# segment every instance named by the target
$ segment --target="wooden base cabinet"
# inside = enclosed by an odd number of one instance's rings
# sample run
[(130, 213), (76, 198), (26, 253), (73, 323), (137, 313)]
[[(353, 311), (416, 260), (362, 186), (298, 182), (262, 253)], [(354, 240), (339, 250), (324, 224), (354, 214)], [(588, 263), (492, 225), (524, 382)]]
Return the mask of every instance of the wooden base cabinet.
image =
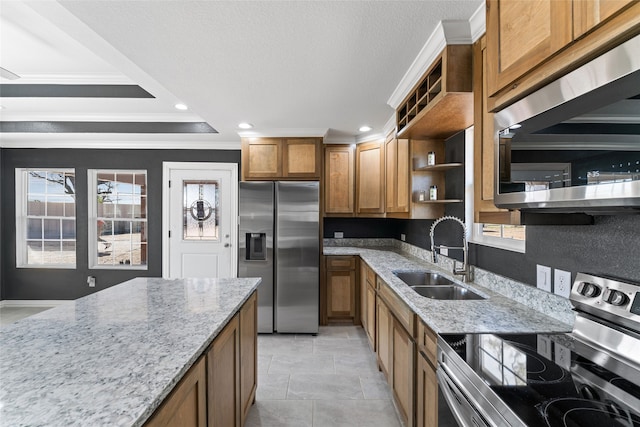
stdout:
[(152, 417), (145, 425), (147, 427), (171, 427), (175, 426), (192, 427), (206, 427), (207, 423), (206, 414), (207, 414), (206, 389), (206, 365), (205, 358), (201, 357), (191, 369), (187, 373), (161, 405), (156, 411)]
[(437, 359), (437, 335), (421, 321), (418, 321), (416, 327), (416, 340), (417, 344), (416, 359), (416, 401), (415, 405), (416, 423), (416, 427), (437, 427), (438, 423), (438, 386), (436, 373)]
[(326, 269), (327, 309), (327, 319), (328, 323), (337, 322), (347, 322), (355, 324), (359, 324), (359, 318), (357, 294), (356, 265), (356, 257), (352, 256), (325, 256)]
[(417, 357), (416, 370), (416, 427), (437, 427), (438, 423), (438, 385), (435, 367), (428, 361), (423, 354), (419, 353)]
[(403, 326), (396, 318), (392, 317), (392, 325), (391, 362), (392, 366), (391, 381), (392, 391), (398, 407), (399, 412), (404, 421), (404, 425), (409, 427), (413, 425), (414, 393), (414, 363), (415, 347), (412, 336), (405, 330)]
[(255, 292), (243, 306), (239, 314), (240, 338), (240, 392), (241, 414), (241, 426), (244, 426), (247, 417), (252, 405), (255, 401), (255, 397), (257, 386), (257, 295)]
[(237, 315), (227, 325), (214, 341), (207, 354), (208, 414), (208, 427), (235, 427), (241, 425), (240, 414), (240, 389), (239, 385), (240, 369), (240, 341), (239, 320)]

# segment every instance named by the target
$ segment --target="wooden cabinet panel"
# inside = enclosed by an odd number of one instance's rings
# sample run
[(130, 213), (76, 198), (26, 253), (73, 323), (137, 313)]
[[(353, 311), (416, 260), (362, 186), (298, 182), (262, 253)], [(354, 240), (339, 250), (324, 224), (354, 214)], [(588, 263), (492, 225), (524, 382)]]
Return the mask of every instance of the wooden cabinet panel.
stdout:
[(204, 358), (200, 358), (190, 369), (145, 425), (147, 427), (170, 427), (174, 426), (195, 427), (203, 427), (207, 426), (206, 389), (206, 363)]
[(376, 292), (375, 287), (371, 283), (367, 282), (366, 291), (366, 331), (371, 348), (375, 351), (377, 351), (377, 347), (378, 345), (376, 337), (376, 330), (378, 319), (377, 320), (376, 299)]
[(344, 318), (353, 320), (355, 316), (355, 271), (327, 271), (327, 290), (328, 294), (327, 303), (329, 321)]
[(437, 363), (437, 334), (427, 326), (421, 321), (417, 321), (416, 330), (416, 341), (418, 346), (418, 350), (423, 353), (431, 363), (435, 366)]
[(325, 259), (325, 278), (324, 280), (326, 292), (326, 317), (328, 323), (335, 322), (343, 322), (347, 321), (356, 324), (360, 324), (360, 306), (358, 298), (358, 289), (356, 263), (356, 256), (327, 256)]
[(283, 139), (283, 177), (303, 179), (304, 178), (314, 178), (319, 179), (321, 174), (320, 170), (321, 166), (321, 144), (319, 140), (312, 138), (302, 138), (298, 139)]
[(394, 396), (398, 405), (399, 412), (403, 419), (404, 425), (409, 427), (413, 425), (414, 379), (414, 360), (415, 350), (411, 335), (405, 330), (401, 322), (394, 318), (392, 320), (392, 335), (393, 339), (392, 348), (392, 388)]
[(356, 266), (356, 256), (326, 256), (326, 266), (328, 270), (355, 270)]
[(497, 208), (493, 202), (495, 182), (495, 153), (493, 113), (488, 112), (487, 95), (487, 64), (486, 37), (482, 37), (474, 46), (474, 85), (475, 89), (474, 96), (474, 113), (475, 117), (474, 134), (474, 221), (478, 223), (486, 222), (487, 215), (490, 214), (492, 219), (498, 223), (510, 223), (513, 215), (507, 210)]
[(239, 314), (240, 340), (240, 391), (241, 413), (241, 425), (244, 425), (250, 409), (255, 400), (255, 396), (257, 385), (257, 293), (254, 292), (243, 306)]
[(236, 315), (216, 338), (207, 354), (207, 389), (208, 427), (233, 427), (241, 425), (240, 407), (241, 409), (239, 380), (240, 374), (240, 343), (239, 320)]
[(381, 143), (365, 143), (357, 146), (356, 151), (356, 212), (359, 214), (383, 214), (385, 211), (385, 199), (384, 194), (385, 174), (384, 151)]
[(390, 376), (391, 370), (392, 344), (392, 317), (388, 307), (380, 297), (376, 297), (376, 321), (377, 319), (376, 335), (377, 355), (378, 365), (380, 369), (384, 374), (390, 384), (392, 380)]
[(581, 0), (573, 2), (573, 35), (575, 40), (613, 16), (632, 3), (638, 0)]
[(503, 89), (553, 55), (572, 41), (572, 0), (487, 0), (487, 52), (489, 59), (488, 88), (490, 96)]
[(416, 427), (438, 427), (438, 386), (436, 372), (434, 367), (422, 354), (418, 354), (416, 365)]
[(404, 213), (409, 211), (409, 143), (408, 139), (399, 139), (392, 137), (385, 142), (385, 157), (386, 167), (385, 171), (386, 181), (386, 213)]
[(274, 179), (282, 176), (282, 140), (278, 138), (252, 138), (242, 140), (242, 174), (244, 179)]
[(361, 324), (364, 329), (366, 334), (367, 326), (367, 289), (366, 270), (367, 268), (365, 263), (360, 259), (359, 278), (359, 282), (360, 296), (359, 294), (360, 302), (360, 318)]
[(346, 214), (350, 215), (354, 214), (354, 201), (355, 185), (354, 181), (355, 173), (355, 149), (351, 146), (341, 146), (327, 145), (325, 149), (324, 201), (324, 206), (325, 214)]

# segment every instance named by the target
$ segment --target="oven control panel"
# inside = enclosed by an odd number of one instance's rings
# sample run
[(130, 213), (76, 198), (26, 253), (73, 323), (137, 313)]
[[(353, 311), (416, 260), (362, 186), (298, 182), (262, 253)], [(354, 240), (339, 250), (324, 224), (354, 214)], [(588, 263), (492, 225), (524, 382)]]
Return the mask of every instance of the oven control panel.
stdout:
[(625, 319), (625, 323), (636, 322), (640, 329), (640, 285), (622, 281), (608, 277), (596, 276), (584, 273), (578, 273), (572, 287), (570, 297), (571, 302), (577, 309), (589, 312), (597, 316), (608, 318), (617, 317)]

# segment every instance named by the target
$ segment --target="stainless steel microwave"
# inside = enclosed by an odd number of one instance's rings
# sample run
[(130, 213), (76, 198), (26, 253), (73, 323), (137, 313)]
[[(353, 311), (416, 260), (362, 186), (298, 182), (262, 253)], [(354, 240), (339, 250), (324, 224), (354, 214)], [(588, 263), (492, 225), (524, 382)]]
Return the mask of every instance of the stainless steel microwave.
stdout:
[(615, 213), (640, 213), (640, 34), (494, 115), (495, 125), (496, 170), (495, 179), (495, 203), (498, 207), (552, 212)]

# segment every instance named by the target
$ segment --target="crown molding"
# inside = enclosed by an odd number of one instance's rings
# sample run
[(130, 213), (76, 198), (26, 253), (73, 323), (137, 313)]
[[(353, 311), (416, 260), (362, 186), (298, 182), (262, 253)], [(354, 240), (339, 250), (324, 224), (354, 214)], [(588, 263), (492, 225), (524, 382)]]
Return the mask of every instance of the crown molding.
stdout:
[(486, 31), (486, 3), (482, 2), (481, 4), (471, 17), (469, 20), (471, 33), (471, 39), (474, 44)]
[(373, 142), (384, 141), (386, 137), (386, 134), (380, 133), (374, 133), (376, 134), (371, 134), (362, 136), (356, 138), (356, 144), (359, 144), (369, 142)]
[(137, 134), (120, 134), (116, 136), (112, 134), (71, 134), (67, 133), (55, 134), (21, 133), (2, 133), (0, 137), (0, 148), (72, 148), (95, 149), (170, 149), (193, 150), (240, 150), (240, 141), (218, 141), (211, 138), (212, 134), (155, 134), (151, 135)]
[(238, 131), (237, 133), (241, 138), (262, 137), (320, 137), (324, 138), (327, 134), (329, 130), (328, 128), (279, 128), (281, 129), (273, 128), (275, 129), (254, 130)]
[(397, 126), (396, 113), (394, 112), (387, 121), (384, 126), (382, 132), (384, 135), (388, 135), (393, 132), (395, 134), (397, 131)]

